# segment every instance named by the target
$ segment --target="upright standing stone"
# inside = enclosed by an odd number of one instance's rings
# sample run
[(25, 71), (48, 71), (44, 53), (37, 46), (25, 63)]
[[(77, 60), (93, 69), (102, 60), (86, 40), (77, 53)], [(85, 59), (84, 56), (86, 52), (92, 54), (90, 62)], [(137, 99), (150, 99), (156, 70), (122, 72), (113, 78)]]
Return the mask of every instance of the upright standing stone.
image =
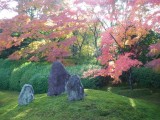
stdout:
[(68, 95), (68, 99), (69, 101), (80, 100), (84, 98), (84, 89), (82, 84), (78, 75), (75, 75), (71, 76), (66, 85), (66, 91)]
[(56, 62), (53, 63), (50, 74), (48, 84), (49, 84), (48, 93), (47, 92), (48, 96), (60, 95), (63, 91), (64, 92), (65, 90), (65, 85), (68, 80), (70, 76), (68, 72), (67, 72), (65, 68), (61, 62), (56, 61)]
[(34, 91), (32, 85), (28, 84), (26, 84), (22, 87), (21, 91), (19, 95), (18, 102), (19, 105), (26, 105), (33, 101), (34, 97)]

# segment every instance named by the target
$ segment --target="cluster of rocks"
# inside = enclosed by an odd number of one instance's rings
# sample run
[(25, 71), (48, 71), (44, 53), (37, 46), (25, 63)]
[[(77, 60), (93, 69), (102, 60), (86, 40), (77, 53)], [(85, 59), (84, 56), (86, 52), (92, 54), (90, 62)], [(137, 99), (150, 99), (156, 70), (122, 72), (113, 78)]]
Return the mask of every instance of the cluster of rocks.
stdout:
[[(52, 66), (48, 82), (48, 90), (47, 95), (50, 96), (56, 96), (61, 94), (65, 92), (67, 93), (68, 99), (70, 101), (82, 100), (84, 97), (84, 89), (79, 76), (77, 75), (70, 75), (66, 70), (64, 66), (61, 62), (56, 61), (56, 62), (53, 63)], [(18, 100), (18, 104), (21, 105), (26, 105), (33, 101), (34, 97), (34, 91), (32, 85), (26, 84), (22, 87)]]

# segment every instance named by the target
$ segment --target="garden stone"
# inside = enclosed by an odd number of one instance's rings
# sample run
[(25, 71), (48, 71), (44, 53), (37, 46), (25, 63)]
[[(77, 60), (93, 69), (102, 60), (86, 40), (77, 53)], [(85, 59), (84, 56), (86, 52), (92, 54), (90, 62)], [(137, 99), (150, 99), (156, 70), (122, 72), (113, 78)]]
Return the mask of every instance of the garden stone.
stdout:
[(49, 87), (48, 85), (48, 96), (54, 96), (59, 95), (64, 92), (65, 92), (65, 85), (68, 80), (70, 76), (70, 75), (66, 70), (62, 63), (58, 61), (57, 61), (53, 63), (50, 74), (48, 82)]
[(19, 95), (18, 102), (19, 105), (26, 105), (33, 101), (34, 97), (34, 91), (32, 85), (28, 84), (26, 84), (22, 87), (21, 91)]
[(80, 80), (80, 77), (78, 75), (74, 75), (70, 77), (66, 85), (66, 91), (68, 95), (68, 100), (70, 101), (79, 100), (83, 99), (85, 95), (84, 94), (84, 89), (82, 84)]

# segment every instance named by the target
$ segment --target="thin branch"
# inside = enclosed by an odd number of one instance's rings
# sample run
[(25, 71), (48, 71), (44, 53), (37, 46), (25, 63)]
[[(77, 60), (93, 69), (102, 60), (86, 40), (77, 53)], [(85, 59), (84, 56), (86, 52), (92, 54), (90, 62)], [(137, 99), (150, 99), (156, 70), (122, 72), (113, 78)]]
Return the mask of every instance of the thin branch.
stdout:
[(125, 53), (123, 51), (123, 49), (117, 41), (114, 36), (110, 33), (109, 33), (114, 40), (121, 50), (121, 52)]

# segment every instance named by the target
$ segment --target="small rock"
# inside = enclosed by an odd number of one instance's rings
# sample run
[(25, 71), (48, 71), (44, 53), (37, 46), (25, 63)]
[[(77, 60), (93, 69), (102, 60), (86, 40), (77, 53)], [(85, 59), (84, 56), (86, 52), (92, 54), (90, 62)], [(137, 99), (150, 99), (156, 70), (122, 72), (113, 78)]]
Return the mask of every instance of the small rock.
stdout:
[(84, 94), (84, 89), (82, 84), (80, 80), (80, 77), (78, 75), (74, 75), (70, 77), (66, 85), (66, 91), (68, 95), (68, 100), (70, 101), (79, 100), (83, 99), (85, 95)]
[(19, 105), (26, 105), (33, 101), (34, 97), (34, 91), (32, 85), (28, 84), (26, 84), (22, 87), (21, 91), (19, 95), (18, 102)]

